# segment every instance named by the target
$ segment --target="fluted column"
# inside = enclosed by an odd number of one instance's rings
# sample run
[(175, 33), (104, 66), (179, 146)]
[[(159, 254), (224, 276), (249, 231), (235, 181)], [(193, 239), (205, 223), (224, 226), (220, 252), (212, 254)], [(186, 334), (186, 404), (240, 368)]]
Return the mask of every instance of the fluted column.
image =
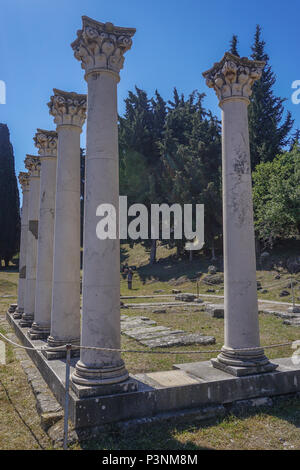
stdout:
[(20, 324), (21, 327), (30, 327), (34, 319), (35, 298), (36, 286), (36, 273), (37, 251), (39, 209), (40, 197), (40, 158), (37, 156), (27, 155), (25, 161), (25, 167), (28, 169), (30, 178), (29, 186), (28, 207), (28, 226), (27, 237), (26, 260), (26, 280), (25, 287), (24, 310)]
[[(119, 79), (119, 72), (123, 65), (124, 59), (123, 54), (130, 49), (135, 29), (121, 28), (109, 23), (102, 24), (83, 16), (83, 29), (78, 32), (78, 38), (72, 45), (76, 58), (81, 61), (88, 87), (88, 104), (87, 127), (84, 227), (83, 278), (83, 304), (81, 344), (95, 347), (120, 348), (120, 252), (119, 239), (98, 239), (96, 235), (96, 226), (99, 220), (96, 214), (97, 207), (102, 203), (109, 203), (114, 205), (118, 217), (119, 180), (118, 169), (117, 86)], [(81, 350), (80, 359), (77, 363), (75, 372), (72, 377), (73, 383), (89, 386), (101, 386), (107, 384), (116, 384), (128, 379), (128, 373), (119, 352)]]
[(51, 328), (47, 346), (54, 347), (67, 343), (78, 344), (80, 337), (80, 135), (85, 118), (86, 108), (86, 96), (54, 89), (54, 93), (49, 104), (50, 112), (57, 126), (58, 141), (57, 152), (56, 196), (54, 238), (53, 280), (52, 295)]
[(270, 371), (275, 368), (264, 354), (264, 350), (260, 347), (257, 292), (255, 246), (253, 218), (250, 154), (247, 106), (252, 92), (251, 88), (255, 80), (260, 78), (264, 63), (260, 61), (252, 61), (226, 53), (222, 60), (214, 65), (211, 69), (203, 74), (207, 81), (207, 85), (216, 91), (222, 111), (222, 164), (223, 186), (223, 228), (224, 250), (224, 302), (225, 324), (225, 343), (220, 354), (217, 359), (212, 360), (213, 366), (237, 376)]
[(18, 297), (18, 305), (16, 310), (12, 317), (19, 320), (24, 312), (24, 299), (25, 295), (26, 275), (26, 256), (28, 224), (28, 206), (29, 184), (29, 174), (25, 172), (19, 172), (19, 182), (21, 186), (22, 190), (23, 198), (21, 216), (21, 229), (20, 244), (19, 267)]
[(46, 339), (50, 333), (52, 290), (53, 250), (54, 224), (55, 204), (57, 149), (57, 132), (38, 129), (34, 139), (36, 146), (39, 150), (39, 154), (41, 162), (40, 179), (40, 193), (39, 230), (37, 256), (37, 273), (34, 322), (28, 334), (31, 339)]

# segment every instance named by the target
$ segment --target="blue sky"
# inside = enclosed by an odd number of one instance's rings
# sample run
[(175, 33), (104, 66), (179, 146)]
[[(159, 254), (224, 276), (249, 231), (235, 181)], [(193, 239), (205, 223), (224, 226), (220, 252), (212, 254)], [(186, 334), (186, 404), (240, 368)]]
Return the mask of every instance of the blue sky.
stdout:
[[(24, 158), (26, 153), (37, 154), (32, 140), (37, 128), (54, 129), (53, 117), (49, 116), (47, 104), (53, 88), (86, 93), (86, 85), (80, 64), (74, 57), (70, 44), (76, 37), (76, 31), (81, 28), (81, 16), (85, 15), (102, 22), (110, 21), (119, 26), (137, 28), (132, 49), (127, 53), (118, 91), (119, 113), (124, 111), (123, 100), (135, 84), (152, 95), (157, 88), (165, 99), (171, 98), (173, 86), (187, 94), (196, 89), (206, 93), (205, 105), (220, 116), (220, 112), (214, 92), (206, 87), (202, 74), (224, 55), (233, 33), (239, 37), (239, 51), (241, 55), (249, 56), (256, 24), (260, 24), (263, 29), (263, 36), (273, 69), (277, 77), (275, 94), (287, 98), (286, 108), (291, 110), (295, 121), (295, 126), (300, 127), (300, 105), (292, 104), (291, 97), (292, 91), (291, 85), (294, 80), (300, 80), (299, 26), (300, 0), (254, 0), (247, 2), (240, 0), (215, 1), (199, 0), (105, 0), (9, 0), (1, 4), (0, 35), (0, 54), (1, 60), (0, 79), (5, 81), (7, 89), (6, 105), (0, 104), (0, 121), (8, 124), (11, 134), (11, 140), (14, 147), (17, 173), (24, 169)], [(82, 135), (82, 146), (85, 146), (85, 131)]]

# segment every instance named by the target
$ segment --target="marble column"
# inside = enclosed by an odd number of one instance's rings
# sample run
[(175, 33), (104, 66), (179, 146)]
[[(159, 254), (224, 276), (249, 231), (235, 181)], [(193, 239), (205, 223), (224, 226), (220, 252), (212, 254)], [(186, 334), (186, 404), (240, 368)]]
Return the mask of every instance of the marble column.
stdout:
[[(120, 249), (118, 236), (114, 239), (99, 240), (96, 235), (96, 226), (100, 219), (96, 214), (97, 207), (102, 203), (109, 203), (114, 205), (118, 218), (119, 179), (118, 168), (117, 85), (119, 81), (119, 72), (123, 65), (124, 59), (123, 54), (130, 49), (135, 29), (117, 27), (110, 23), (101, 23), (83, 16), (83, 29), (78, 32), (78, 38), (72, 45), (76, 59), (81, 61), (88, 87), (85, 202), (84, 221), (83, 284), (83, 303), (81, 344), (95, 347), (120, 348)], [(128, 374), (119, 352), (83, 350), (72, 377), (73, 383), (88, 386), (114, 385), (127, 380)]]
[(26, 282), (25, 287), (24, 310), (20, 324), (21, 327), (30, 327), (34, 319), (36, 284), (36, 274), (37, 252), (38, 230), (39, 207), (40, 199), (40, 158), (37, 156), (27, 155), (25, 161), (25, 167), (28, 169), (30, 178), (29, 186), (28, 207), (28, 226), (27, 237), (26, 260)]
[(54, 89), (54, 93), (48, 105), (57, 127), (58, 140), (57, 149), (56, 195), (55, 208), (54, 241), (53, 275), (51, 321), (50, 335), (48, 339), (48, 347), (56, 347), (66, 343), (79, 344), (80, 334), (80, 136), (86, 113), (86, 96)]
[(270, 363), (263, 350), (260, 346), (257, 293), (255, 248), (252, 195), (248, 118), (247, 108), (252, 92), (251, 88), (255, 80), (259, 79), (265, 62), (253, 61), (226, 53), (221, 61), (217, 63), (209, 70), (203, 74), (209, 87), (214, 89), (219, 99), (219, 104), (222, 110), (222, 165), (223, 187), (223, 228), (224, 250), (224, 304), (225, 326), (225, 343), (219, 356), (212, 360), (213, 366), (236, 376), (253, 374), (273, 370), (276, 366)]
[(13, 316), (16, 319), (21, 319), (22, 315), (24, 312), (24, 299), (25, 295), (26, 275), (26, 256), (28, 224), (28, 206), (29, 184), (29, 174), (25, 172), (19, 172), (19, 182), (21, 186), (22, 190), (23, 198), (21, 216), (21, 229), (20, 244), (19, 267), (18, 297), (18, 305), (16, 310)]
[(28, 334), (31, 339), (46, 339), (50, 333), (52, 290), (53, 250), (54, 223), (55, 205), (56, 175), (57, 151), (57, 132), (38, 129), (34, 139), (41, 160), (40, 179), (40, 194), (39, 227), (37, 255), (37, 266), (35, 308), (34, 322)]

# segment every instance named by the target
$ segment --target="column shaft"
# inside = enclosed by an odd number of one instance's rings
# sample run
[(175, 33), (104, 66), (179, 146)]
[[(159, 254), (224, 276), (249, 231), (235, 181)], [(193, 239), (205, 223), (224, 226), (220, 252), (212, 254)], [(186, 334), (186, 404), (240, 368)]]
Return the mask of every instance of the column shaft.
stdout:
[(15, 313), (12, 315), (16, 319), (20, 319), (24, 311), (24, 307), (26, 280), (26, 257), (27, 243), (28, 221), (28, 204), (29, 188), (27, 184), (23, 189), (23, 199), (21, 217), (21, 230), (20, 245), (19, 268), (18, 296), (18, 306)]
[[(85, 345), (108, 348), (120, 348), (120, 249), (118, 237), (114, 239), (99, 240), (96, 235), (96, 226), (99, 219), (96, 215), (97, 206), (102, 203), (109, 203), (113, 205), (118, 213), (119, 184), (118, 165), (117, 93), (117, 76), (104, 71), (95, 77), (89, 76), (88, 81), (87, 149), (84, 232), (83, 277), (83, 319), (81, 344)], [(82, 379), (74, 377), (75, 381), (85, 383), (94, 380), (98, 383), (112, 383), (127, 379), (128, 375), (119, 353), (115, 352), (82, 350), (80, 362), (76, 366), (77, 373)]]
[(225, 327), (225, 346), (238, 349), (255, 347), (260, 345), (259, 335), (255, 247), (254, 237), (250, 161), (247, 103), (244, 99), (236, 101), (225, 101), (222, 105), (222, 137), (223, 141), (222, 152), (223, 176), (223, 207), (224, 273)]
[[(76, 58), (82, 62), (88, 87), (87, 150), (86, 161), (84, 224), (83, 283), (83, 315), (81, 341), (81, 346), (120, 349), (120, 249), (118, 229), (119, 169), (118, 153), (117, 102), (117, 84), (119, 80), (119, 74), (124, 62), (124, 53), (130, 49), (135, 29), (118, 27), (110, 23), (101, 23), (83, 16), (83, 29), (78, 31), (76, 40), (71, 44)], [(101, 351), (81, 349), (80, 360), (72, 377), (73, 383), (87, 386), (87, 390), (92, 386), (112, 385), (110, 391), (128, 390), (129, 383), (125, 382), (129, 375), (118, 351)], [(117, 222), (117, 232), (115, 238), (101, 240), (97, 238), (96, 229), (99, 219), (96, 214), (98, 206), (104, 203), (112, 205), (115, 210)]]
[(56, 183), (56, 199), (54, 241), (53, 280), (51, 322), (51, 332), (47, 342), (51, 346), (56, 346), (67, 343), (78, 343), (80, 335), (80, 136), (81, 128), (73, 125), (61, 125), (57, 126), (58, 136), (57, 174)]
[(55, 203), (56, 173), (56, 157), (46, 156), (48, 157), (41, 157), (41, 196), (39, 222), (39, 231), (37, 261), (37, 274), (34, 322), (29, 333), (30, 339), (40, 339), (47, 338), (50, 332), (52, 293), (53, 250), (54, 225)]
[(20, 322), (20, 326), (25, 327), (30, 327), (34, 319), (34, 318), (36, 283), (36, 274), (37, 252), (38, 228), (39, 207), (40, 199), (40, 176), (33, 172), (30, 176), (28, 211), (28, 227), (27, 238), (26, 261), (26, 283), (25, 288), (24, 311)]
[(259, 61), (252, 61), (226, 53), (220, 62), (214, 64), (213, 68), (203, 74), (209, 87), (214, 88), (220, 100), (220, 106), (222, 110), (222, 165), (223, 187), (223, 231), (224, 253), (224, 292), (225, 342), (221, 353), (218, 358), (212, 360), (213, 366), (236, 376), (272, 371), (275, 367), (264, 354), (264, 350), (260, 347), (257, 294), (255, 245), (253, 215), (251, 172), (249, 138), (247, 106), (252, 92), (251, 88), (253, 84), (260, 76), (264, 63)]

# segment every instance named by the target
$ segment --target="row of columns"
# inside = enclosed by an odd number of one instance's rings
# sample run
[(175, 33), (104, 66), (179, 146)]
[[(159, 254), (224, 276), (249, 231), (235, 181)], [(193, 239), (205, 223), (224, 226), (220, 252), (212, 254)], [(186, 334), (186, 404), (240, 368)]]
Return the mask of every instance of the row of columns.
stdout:
[[(124, 61), (123, 55), (131, 46), (134, 29), (120, 28), (108, 23), (102, 24), (83, 16), (83, 27), (72, 46), (76, 58), (82, 61), (88, 88), (88, 96), (56, 89), (48, 104), (57, 131), (38, 130), (34, 138), (39, 156), (27, 156), (25, 162), (29, 174), (22, 174), (23, 203), (20, 266), (26, 265), (26, 281), (21, 275), (25, 268), (20, 270), (19, 299), (15, 318), (20, 318), (20, 327), (30, 327), (28, 334), (31, 339), (47, 339), (47, 357), (51, 358), (48, 352), (61, 345), (71, 343), (75, 347), (79, 344), (103, 348), (120, 348), (120, 317), (119, 240), (99, 240), (96, 235), (96, 209), (102, 202), (114, 204), (118, 213), (119, 185), (117, 86), (120, 78), (119, 73)], [(98, 386), (123, 382), (129, 377), (120, 353), (82, 350), (72, 378), (73, 382), (81, 385)], [(84, 220), (82, 328), (80, 320), (80, 136), (87, 112), (87, 121)], [(25, 207), (28, 198), (28, 215)]]
[[(68, 343), (93, 347), (113, 349), (120, 349), (120, 248), (118, 239), (99, 240), (96, 235), (96, 209), (101, 202), (113, 204), (118, 214), (119, 187), (118, 170), (117, 86), (126, 51), (130, 49), (135, 29), (117, 27), (110, 23), (101, 23), (83, 16), (83, 28), (77, 34), (77, 39), (71, 45), (85, 72), (88, 90), (87, 96), (55, 89), (48, 105), (56, 126), (56, 131), (37, 130), (35, 141), (40, 157), (26, 156), (25, 165), (29, 172), (20, 176), (23, 192), (23, 199), (19, 296), (16, 317), (21, 317), (20, 326), (31, 326), (28, 334), (33, 339), (47, 339), (47, 348), (52, 348)], [(260, 75), (263, 63), (225, 54), (224, 59), (204, 74), (208, 85), (216, 90), (222, 110), (223, 142), (224, 267), (225, 271), (225, 346), (213, 365), (235, 375), (264, 372), (274, 367), (264, 355), (263, 349), (259, 347), (259, 339), (251, 185), (250, 160), (247, 109), (252, 84)], [(72, 377), (73, 383), (89, 387), (122, 383), (128, 379), (128, 373), (119, 352), (80, 349), (80, 357)], [(82, 325), (80, 329), (80, 135), (87, 112), (83, 254), (83, 285)]]

